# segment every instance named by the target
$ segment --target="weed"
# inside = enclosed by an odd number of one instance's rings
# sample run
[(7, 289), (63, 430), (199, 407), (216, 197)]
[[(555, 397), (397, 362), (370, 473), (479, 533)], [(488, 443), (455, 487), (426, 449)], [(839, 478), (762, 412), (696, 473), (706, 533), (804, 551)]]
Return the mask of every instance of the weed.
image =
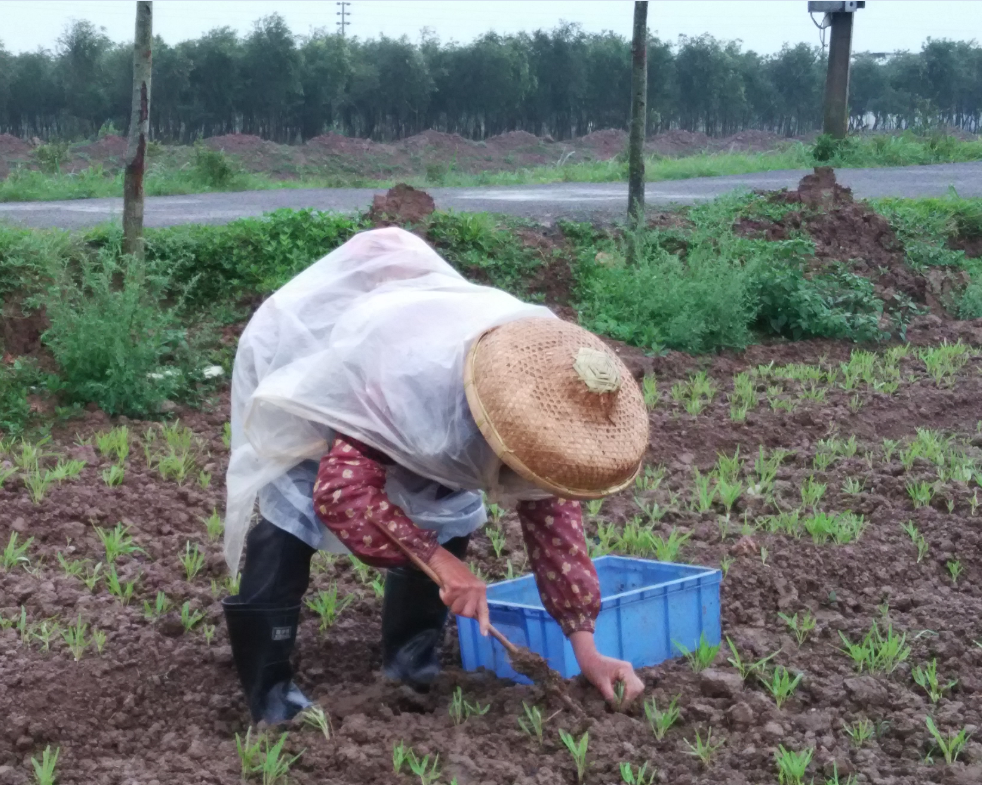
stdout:
[(172, 605), (171, 601), (163, 591), (158, 591), (153, 605), (148, 601), (143, 601), (144, 617), (151, 622), (157, 621), (163, 615), (168, 612)]
[(455, 725), (459, 725), (466, 720), (475, 715), (480, 716), (486, 714), (489, 710), (490, 704), (486, 705), (482, 707), (478, 702), (471, 703), (464, 698), (462, 688), (458, 686), (454, 690), (449, 708), (449, 714)]
[(959, 682), (956, 678), (944, 684), (939, 682), (937, 675), (937, 660), (933, 658), (929, 664), (922, 666), (914, 666), (911, 672), (914, 682), (926, 692), (932, 703), (936, 703)]
[(132, 598), (139, 575), (131, 581), (127, 582), (121, 581), (114, 565), (110, 565), (106, 580), (108, 591), (118, 600), (121, 605), (128, 605)]
[(501, 558), (506, 542), (505, 534), (499, 529), (495, 527), (489, 527), (487, 530), (487, 534), (496, 558)]
[(650, 727), (656, 739), (660, 741), (664, 738), (668, 730), (676, 723), (680, 716), (678, 704), (681, 695), (676, 695), (664, 710), (658, 708), (655, 697), (644, 703), (644, 713)]
[(814, 508), (825, 494), (827, 485), (816, 481), (814, 475), (810, 475), (803, 483), (800, 490), (802, 501), (805, 505)]
[(572, 735), (561, 729), (559, 733), (562, 742), (569, 752), (573, 759), (576, 767), (577, 777), (577, 782), (581, 783), (584, 781), (587, 765), (586, 761), (589, 738), (588, 733), (584, 733), (581, 737), (578, 742), (573, 739)]
[(695, 742), (684, 740), (690, 755), (700, 760), (705, 767), (709, 766), (716, 752), (723, 746), (723, 742), (718, 742), (714, 744), (712, 740), (712, 728), (708, 728), (705, 740), (703, 740), (698, 730), (696, 733)]
[(205, 555), (200, 551), (199, 546), (195, 543), (193, 547), (190, 541), (187, 541), (185, 553), (179, 557), (180, 563), (184, 568), (187, 580), (190, 582), (201, 572), (205, 565)]
[(775, 753), (775, 758), (778, 770), (778, 780), (781, 785), (804, 785), (804, 776), (814, 754), (814, 749), (810, 748), (799, 752), (793, 752), (786, 749), (783, 745), (779, 745), (778, 749)]
[(98, 451), (103, 457), (113, 459), (118, 463), (123, 463), (130, 453), (129, 428), (125, 425), (115, 427), (108, 432), (100, 432), (95, 434), (95, 440)]
[(118, 557), (122, 555), (132, 555), (136, 553), (146, 553), (143, 549), (137, 546), (129, 533), (129, 527), (125, 527), (119, 522), (113, 530), (107, 530), (100, 527), (95, 527), (96, 532), (105, 550), (107, 563), (111, 565), (115, 563)]
[(946, 566), (951, 577), (953, 585), (957, 585), (957, 582), (964, 569), (960, 561), (957, 560), (947, 561)]
[(523, 732), (530, 737), (534, 736), (540, 747), (543, 743), (543, 729), (544, 721), (540, 709), (536, 706), (530, 706), (523, 701), (524, 718), (518, 717), (518, 723)]
[(660, 397), (657, 385), (657, 380), (654, 374), (650, 374), (643, 377), (642, 382), (642, 389), (643, 397), (646, 407), (650, 410), (654, 409)]
[(192, 611), (190, 607), (190, 601), (185, 601), (182, 606), (180, 612), (180, 621), (185, 632), (189, 632), (199, 623), (204, 619), (204, 613), (198, 610)]
[(652, 491), (657, 490), (663, 480), (665, 473), (665, 468), (650, 466), (645, 466), (644, 471), (637, 476), (635, 480), (635, 487), (641, 491)]
[(98, 562), (89, 570), (83, 575), (79, 577), (90, 592), (94, 592), (97, 583), (102, 576), (102, 563)]
[(439, 755), (435, 755), (431, 763), (429, 754), (428, 754), (419, 759), (413, 752), (408, 759), (408, 764), (411, 772), (419, 778), (421, 785), (433, 785), (439, 778), (441, 773), (439, 767)]
[(237, 751), (240, 759), (243, 779), (256, 775), (260, 776), (262, 785), (276, 785), (286, 779), (292, 765), (302, 756), (303, 751), (291, 758), (283, 754), (283, 748), (289, 734), (284, 732), (271, 747), (268, 735), (264, 732), (258, 734), (253, 743), (251, 735), (253, 728), (249, 728), (244, 740), (237, 734), (235, 735)]
[(115, 487), (121, 485), (125, 478), (125, 469), (120, 465), (114, 464), (101, 471), (102, 478), (106, 485), (110, 487)]
[(831, 540), (840, 546), (857, 540), (865, 529), (866, 523), (864, 516), (848, 512), (828, 514), (830, 513), (821, 512), (811, 515), (803, 521), (802, 525), (806, 532), (810, 534), (815, 543), (825, 543)]
[(56, 775), (55, 771), (60, 752), (60, 748), (55, 748), (53, 753), (49, 744), (42, 753), (41, 762), (32, 756), (31, 761), (35, 776), (35, 781), (37, 785), (55, 785), (56, 781)]
[(27, 565), (31, 562), (27, 555), (29, 549), (33, 541), (33, 537), (29, 538), (22, 544), (18, 546), (18, 534), (16, 531), (11, 533), (7, 543), (0, 557), (0, 564), (5, 572), (9, 571), (19, 565)]
[(405, 764), (413, 754), (411, 747), (407, 747), (402, 740), (393, 746), (393, 765), (394, 773), (399, 774), (401, 773)]
[(216, 541), (224, 534), (224, 524), (223, 520), (214, 507), (211, 515), (207, 518), (201, 519), (205, 526), (208, 538), (212, 541)]
[(592, 499), (585, 502), (585, 506), (589, 517), (594, 518), (598, 516), (604, 502), (604, 499)]
[(655, 554), (658, 561), (667, 562), (677, 562), (682, 547), (685, 543), (691, 537), (691, 533), (681, 534), (673, 527), (667, 539), (662, 538), (661, 535), (651, 535), (651, 546)]
[(926, 726), (933, 737), (937, 746), (941, 751), (946, 763), (951, 766), (957, 759), (966, 745), (971, 734), (964, 728), (960, 730), (955, 734), (950, 734), (944, 737), (938, 730), (932, 718), (929, 716), (925, 718)]
[(694, 672), (701, 672), (710, 666), (716, 658), (722, 644), (710, 645), (702, 632), (699, 639), (698, 645), (695, 649), (691, 651), (681, 644), (677, 642), (674, 643), (675, 647), (683, 654)]
[(906, 487), (907, 491), (914, 504), (914, 507), (917, 508), (929, 505), (935, 493), (935, 487), (931, 482), (907, 482)]
[(717, 492), (718, 485), (712, 482), (714, 478), (712, 474), (705, 475), (701, 474), (699, 470), (695, 468), (693, 477), (694, 487), (693, 496), (692, 500), (693, 506), (698, 512), (703, 513), (708, 512), (711, 508)]
[(303, 711), (300, 715), (300, 719), (304, 725), (308, 726), (320, 731), (326, 740), (330, 740), (332, 732), (332, 727), (329, 715), (320, 706), (312, 705)]
[(634, 770), (629, 762), (620, 762), (619, 769), (622, 781), (626, 785), (653, 785), (656, 778), (656, 771), (652, 770), (650, 774), (647, 772), (648, 764), (646, 763)]
[(106, 643), (107, 637), (106, 633), (103, 631), (93, 629), (91, 634), (92, 642), (96, 647), (97, 653), (102, 654)]
[(774, 698), (778, 709), (781, 709), (784, 703), (793, 695), (802, 679), (803, 675), (799, 673), (793, 678), (784, 666), (778, 665), (772, 672), (768, 680), (761, 679), (761, 681)]
[(901, 525), (904, 532), (908, 534), (917, 549), (917, 562), (920, 563), (926, 555), (929, 549), (929, 545), (924, 537), (911, 520)]
[(728, 658), (728, 662), (736, 668), (744, 681), (748, 680), (751, 676), (762, 674), (767, 663), (779, 654), (780, 650), (776, 651), (756, 662), (750, 663), (745, 663), (740, 656), (736, 646), (727, 635), (726, 642), (733, 656)]
[(794, 634), (799, 648), (803, 643), (810, 632), (815, 629), (816, 623), (815, 619), (807, 609), (803, 614), (800, 621), (797, 613), (790, 617), (784, 614), (779, 612), (778, 615), (787, 625)]
[(843, 484), (843, 492), (850, 495), (858, 495), (864, 490), (865, 484), (865, 479), (853, 477), (847, 477)]
[(57, 636), (60, 631), (60, 625), (52, 619), (48, 619), (40, 622), (32, 626), (30, 630), (30, 635), (40, 643), (42, 650), (46, 652), (50, 650), (50, 642)]
[(62, 635), (76, 663), (81, 660), (85, 651), (89, 647), (90, 642), (86, 637), (88, 629), (88, 624), (82, 621), (80, 614), (74, 625), (67, 627), (62, 630)]
[(324, 633), (329, 627), (333, 626), (341, 612), (353, 601), (354, 597), (349, 595), (339, 600), (338, 595), (338, 587), (336, 582), (332, 582), (330, 590), (320, 590), (314, 597), (306, 599), (304, 603), (320, 617), (319, 632)]
[(61, 551), (57, 551), (56, 557), (65, 575), (69, 577), (80, 578), (84, 573), (87, 561), (81, 560), (68, 560)]
[(908, 659), (912, 649), (906, 644), (906, 633), (896, 637), (891, 624), (888, 624), (886, 636), (881, 633), (878, 624), (875, 620), (870, 630), (859, 644), (852, 643), (840, 630), (839, 635), (846, 648), (841, 650), (852, 658), (859, 672), (866, 670), (872, 673), (892, 673), (900, 664)]
[(856, 748), (860, 748), (875, 735), (874, 727), (872, 722), (865, 718), (861, 718), (852, 724), (845, 727), (844, 729), (846, 733), (851, 739), (853, 744)]

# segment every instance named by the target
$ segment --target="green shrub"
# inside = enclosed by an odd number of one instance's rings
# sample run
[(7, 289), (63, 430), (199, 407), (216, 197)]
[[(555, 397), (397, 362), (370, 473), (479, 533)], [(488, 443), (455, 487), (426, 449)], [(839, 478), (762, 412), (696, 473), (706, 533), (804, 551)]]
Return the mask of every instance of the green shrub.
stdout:
[(197, 179), (207, 187), (214, 189), (228, 189), (242, 173), (241, 165), (222, 150), (213, 150), (199, 142), (195, 142), (192, 164), (192, 170)]
[(32, 421), (32, 411), (27, 397), (34, 388), (42, 383), (42, 376), (34, 362), (28, 359), (17, 358), (10, 364), (0, 364), (0, 437), (21, 436)]
[(39, 146), (32, 152), (42, 172), (49, 174), (60, 173), (61, 164), (67, 156), (68, 152), (68, 143), (53, 141)]

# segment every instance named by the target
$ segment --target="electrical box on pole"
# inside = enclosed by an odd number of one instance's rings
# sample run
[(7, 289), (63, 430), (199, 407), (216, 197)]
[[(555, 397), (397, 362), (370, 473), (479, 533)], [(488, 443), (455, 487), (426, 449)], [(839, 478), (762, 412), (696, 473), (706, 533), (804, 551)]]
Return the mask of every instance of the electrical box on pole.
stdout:
[(829, 23), (822, 28), (831, 27), (827, 73), (823, 112), (823, 132), (837, 138), (845, 138), (848, 130), (848, 96), (853, 16), (856, 11), (865, 7), (865, 1), (823, 1), (809, 0), (808, 5), (809, 14), (824, 13)]

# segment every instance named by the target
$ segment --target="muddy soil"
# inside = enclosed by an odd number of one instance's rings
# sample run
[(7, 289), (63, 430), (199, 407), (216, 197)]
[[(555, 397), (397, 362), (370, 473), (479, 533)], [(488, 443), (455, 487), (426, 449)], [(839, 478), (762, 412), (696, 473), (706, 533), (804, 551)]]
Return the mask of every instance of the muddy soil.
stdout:
[[(419, 754), (440, 754), (441, 782), (537, 785), (576, 782), (572, 761), (558, 739), (558, 729), (590, 734), (588, 783), (617, 783), (619, 762), (654, 766), (660, 783), (776, 783), (775, 749), (816, 750), (808, 776), (855, 775), (859, 783), (902, 785), (982, 782), (982, 745), (973, 739), (950, 768), (933, 749), (924, 719), (931, 714), (944, 733), (982, 725), (982, 589), (982, 538), (973, 480), (950, 479), (938, 484), (931, 504), (915, 508), (906, 484), (936, 481), (936, 467), (918, 459), (906, 470), (895, 449), (888, 457), (883, 439), (910, 441), (921, 427), (953, 433), (967, 459), (982, 463), (978, 430), (982, 359), (974, 355), (952, 376), (936, 383), (914, 352), (898, 361), (901, 383), (893, 394), (821, 382), (824, 400), (805, 399), (800, 382), (760, 378), (758, 403), (742, 422), (731, 420), (728, 398), (735, 374), (769, 362), (822, 364), (830, 372), (849, 359), (851, 347), (826, 341), (753, 347), (745, 353), (698, 359), (677, 355), (632, 359), (642, 372), (655, 370), (661, 395), (651, 414), (652, 438), (647, 461), (665, 474), (656, 490), (635, 490), (606, 501), (587, 529), (592, 539), (599, 523), (622, 525), (640, 512), (634, 497), (665, 510), (655, 529), (690, 535), (680, 554), (684, 561), (728, 569), (722, 585), (723, 629), (746, 660), (781, 651), (775, 661), (804, 676), (796, 692), (781, 709), (758, 682), (743, 683), (724, 652), (701, 674), (679, 659), (640, 671), (648, 693), (662, 707), (679, 694), (680, 721), (658, 742), (639, 707), (614, 713), (579, 679), (567, 689), (585, 720), (536, 689), (460, 670), (453, 628), (448, 630), (444, 673), (429, 694), (418, 695), (380, 676), (379, 600), (346, 559), (316, 559), (311, 591), (337, 584), (355, 600), (324, 635), (311, 611), (304, 610), (296, 660), (299, 683), (330, 713), (335, 734), (329, 741), (312, 728), (290, 728), (287, 749), (302, 754), (289, 777), (295, 784), (408, 783), (416, 779), (392, 772), (392, 747), (402, 740)], [(246, 732), (249, 719), (235, 677), (219, 604), (225, 574), (220, 543), (209, 539), (202, 521), (223, 504), (225, 397), (202, 412), (177, 412), (199, 438), (196, 468), (211, 473), (210, 483), (165, 481), (149, 466), (135, 437), (122, 485), (110, 489), (100, 476), (111, 464), (83, 441), (114, 424), (96, 411), (60, 430), (48, 450), (88, 462), (78, 478), (55, 484), (36, 505), (16, 474), (0, 488), (0, 545), (13, 533), (33, 539), (27, 564), (0, 573), (0, 615), (11, 620), (24, 608), (29, 624), (80, 618), (107, 635), (103, 653), (91, 649), (76, 663), (60, 637), (23, 641), (15, 626), (0, 632), (0, 783), (29, 783), (30, 759), (49, 745), (61, 747), (60, 782), (69, 785), (236, 782), (240, 775), (234, 735)], [(791, 451), (776, 472), (771, 496), (743, 494), (728, 516), (718, 500), (703, 513), (691, 504), (697, 470), (709, 472), (720, 454), (741, 453), (740, 481), (748, 488), (758, 449)], [(857, 542), (841, 546), (768, 531), (768, 515), (801, 507), (800, 488), (809, 476), (828, 487), (817, 509), (863, 515), (867, 525)], [(124, 523), (144, 552), (119, 557), (116, 567), (123, 581), (138, 578), (133, 599), (123, 607), (100, 581), (93, 592), (62, 571), (57, 558), (106, 560), (95, 529)], [(840, 630), (854, 641), (886, 618), (913, 649), (892, 674), (859, 673), (841, 649)], [(506, 547), (498, 559), (483, 534), (474, 541), (470, 559), (494, 579), (525, 563), (517, 521), (505, 516)], [(982, 346), (982, 323), (945, 324), (930, 316), (911, 327), (911, 341), (925, 345), (958, 338)], [(699, 415), (689, 414), (668, 392), (698, 369), (705, 370), (720, 389)], [(159, 592), (204, 614), (204, 620), (186, 634), (174, 610), (151, 622), (141, 608)], [(939, 678), (958, 682), (935, 706), (911, 678), (911, 667), (936, 659)], [(516, 725), (524, 702), (540, 704), (549, 720), (542, 749)], [(456, 727), (447, 712), (454, 687), (491, 710)], [(818, 470), (814, 461), (828, 435), (858, 439), (855, 451)], [(686, 743), (711, 729), (722, 745), (707, 767), (693, 758)], [(800, 647), (780, 617), (808, 610), (818, 623)], [(179, 560), (190, 541), (207, 554), (202, 572), (189, 581)], [(913, 520), (929, 546), (922, 560), (900, 524)], [(846, 731), (867, 718), (877, 733), (860, 748)], [(956, 561), (963, 570), (954, 583), (948, 565)], [(137, 437), (150, 426), (130, 422)]]

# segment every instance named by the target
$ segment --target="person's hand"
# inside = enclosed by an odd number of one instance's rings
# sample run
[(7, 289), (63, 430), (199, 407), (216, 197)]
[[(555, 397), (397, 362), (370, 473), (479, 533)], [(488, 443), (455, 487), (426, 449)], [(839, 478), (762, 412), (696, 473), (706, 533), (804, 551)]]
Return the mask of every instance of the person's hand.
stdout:
[(427, 562), (441, 580), (440, 598), (454, 614), (478, 620), (482, 636), (488, 635), (489, 613), (486, 596), (486, 585), (472, 573), (465, 564), (448, 551), (440, 547)]
[(576, 632), (569, 637), (582, 673), (590, 683), (594, 685), (608, 703), (617, 703), (616, 685), (619, 681), (624, 687), (623, 696), (619, 705), (625, 706), (629, 704), (644, 691), (644, 685), (635, 673), (630, 663), (602, 655), (596, 648), (593, 634), (589, 632)]

